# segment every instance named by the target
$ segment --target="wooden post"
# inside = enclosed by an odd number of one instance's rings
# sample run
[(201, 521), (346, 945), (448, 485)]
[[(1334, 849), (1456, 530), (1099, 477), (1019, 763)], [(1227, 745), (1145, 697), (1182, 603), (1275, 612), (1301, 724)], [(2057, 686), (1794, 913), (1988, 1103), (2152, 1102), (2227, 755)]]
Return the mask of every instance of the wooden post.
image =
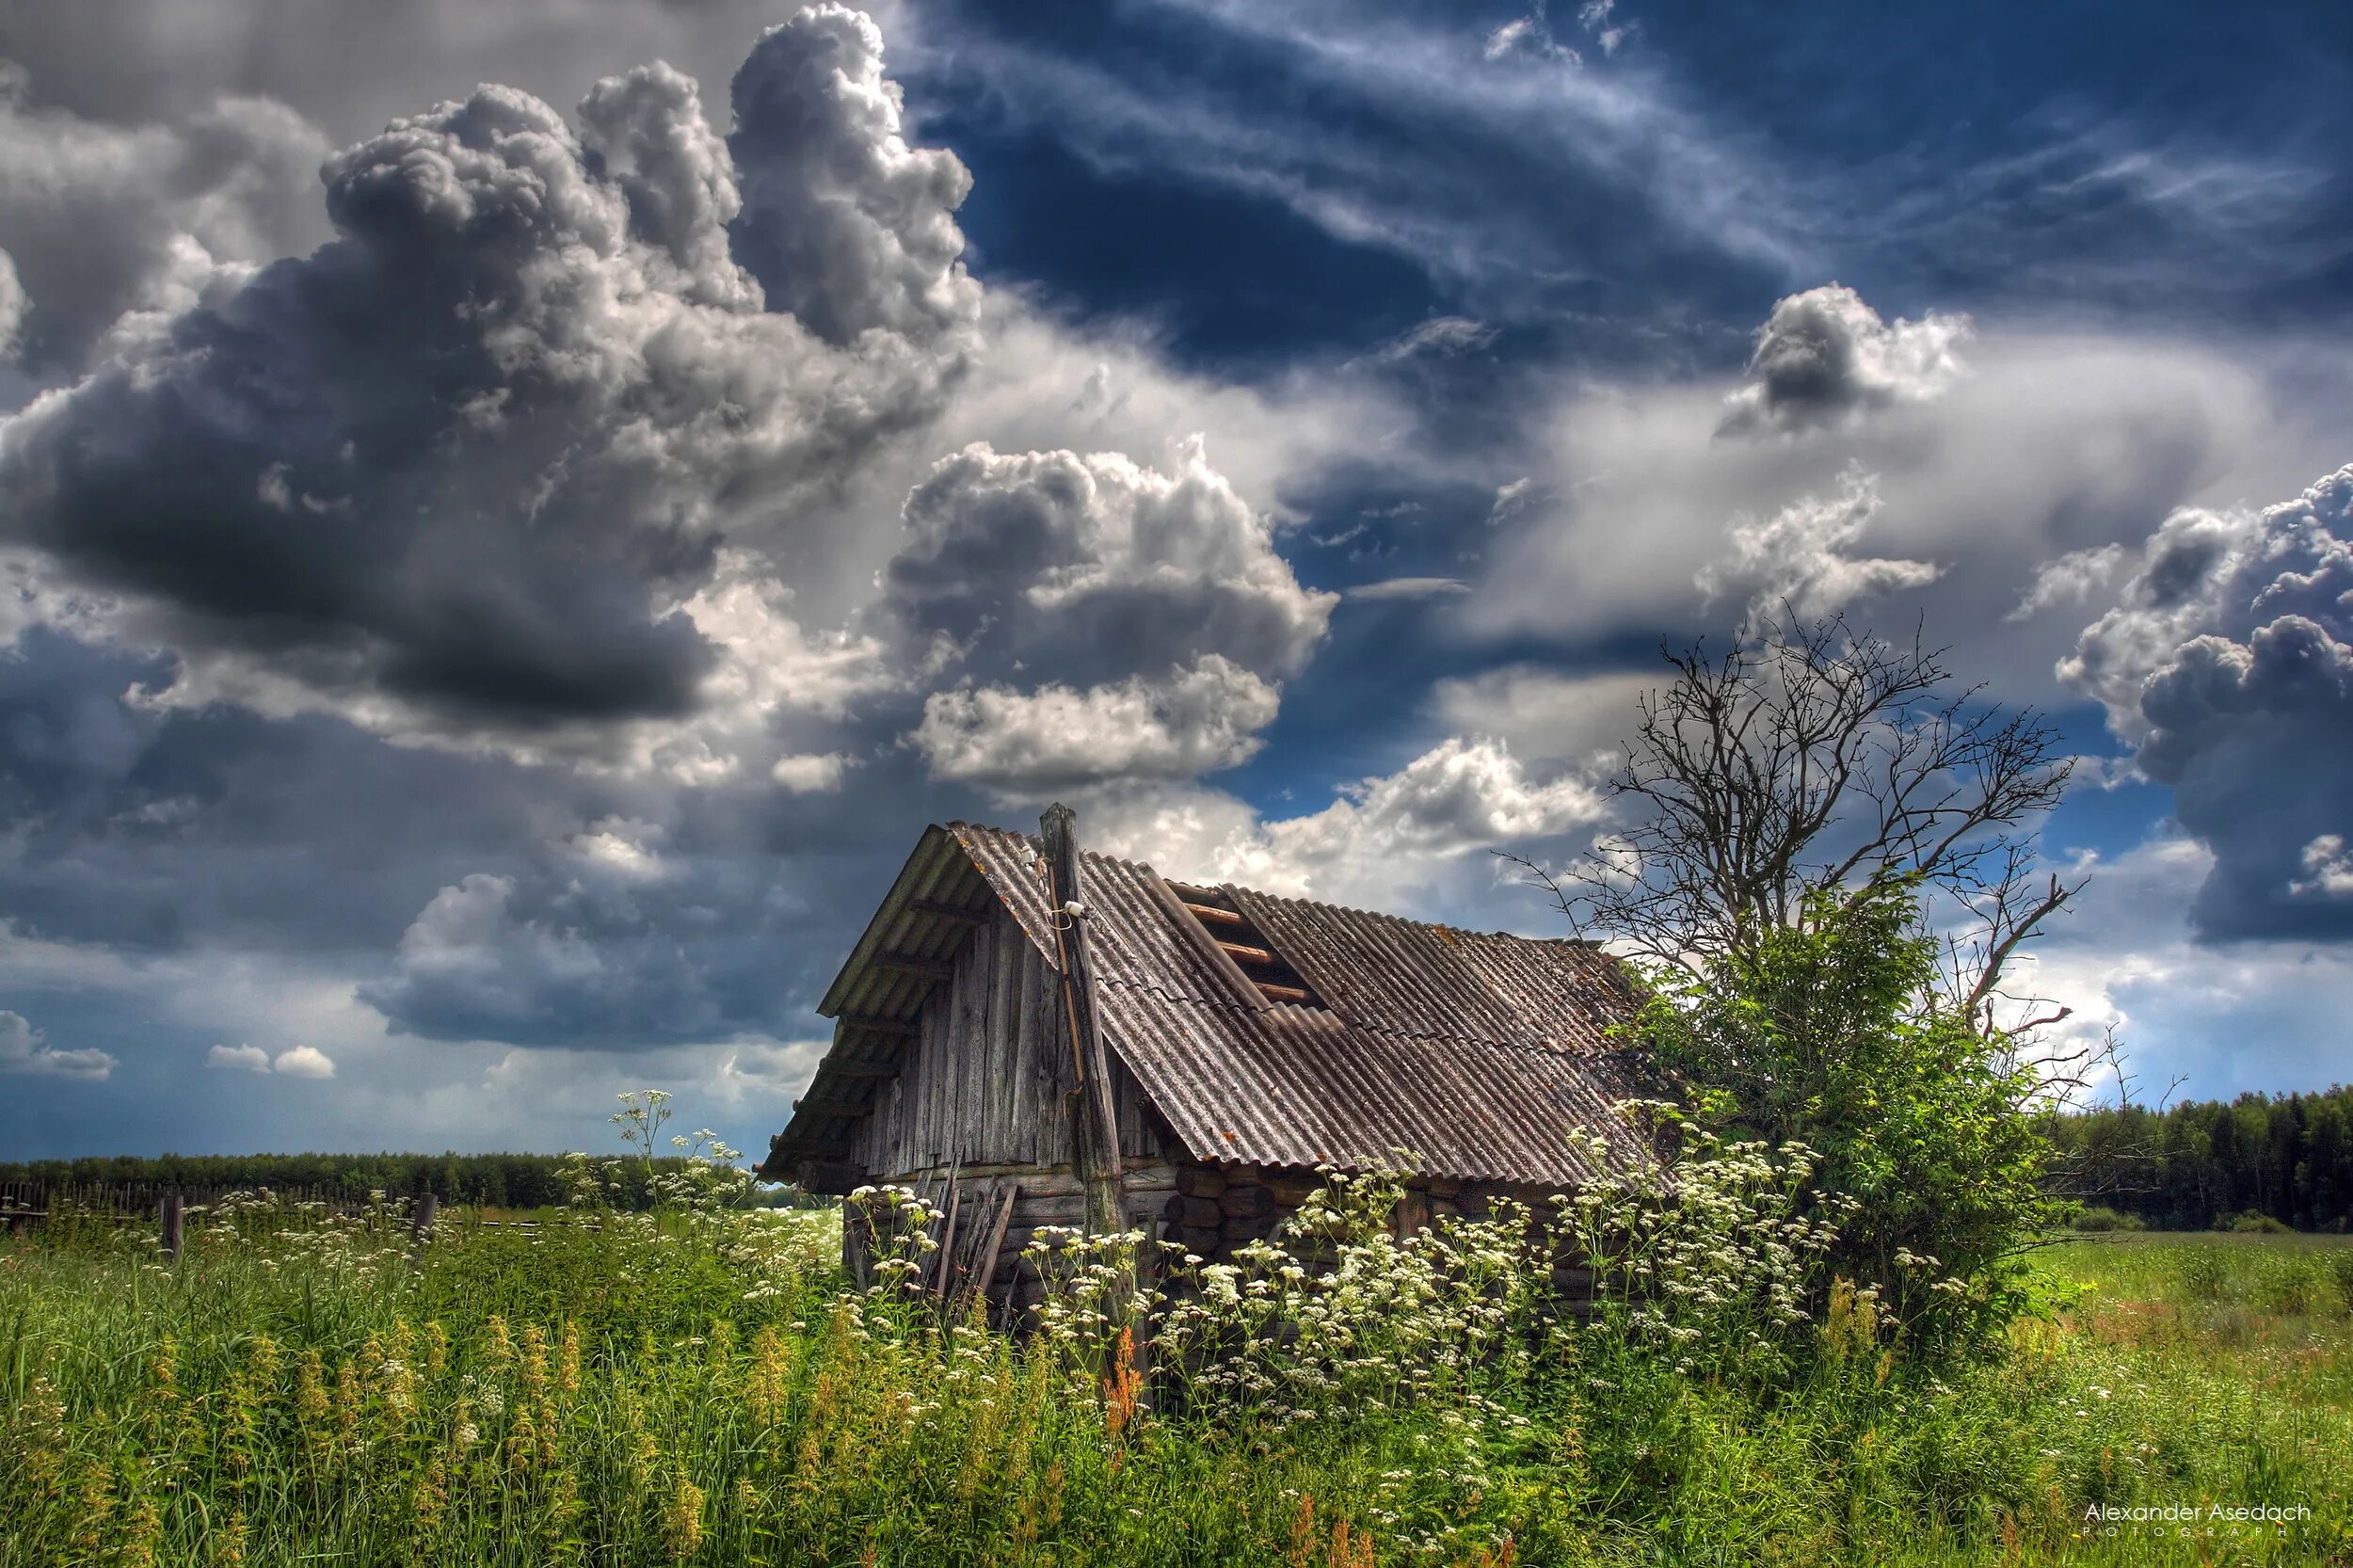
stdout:
[(429, 1191), (421, 1194), (417, 1201), (412, 1228), (412, 1264), (421, 1261), (438, 1216), (438, 1196)]
[(176, 1188), (164, 1193), (160, 1203), (161, 1248), (167, 1262), (176, 1263), (181, 1256), (183, 1240), (184, 1197)]
[(1074, 811), (1056, 802), (1041, 817), (1049, 897), (1061, 964), (1065, 1018), (1071, 1032), (1081, 1106), (1076, 1118), (1079, 1173), (1085, 1187), (1087, 1229), (1094, 1235), (1112, 1235), (1127, 1229), (1122, 1201), (1122, 1163), (1107, 1055), (1101, 1039), (1087, 946), (1083, 888)]

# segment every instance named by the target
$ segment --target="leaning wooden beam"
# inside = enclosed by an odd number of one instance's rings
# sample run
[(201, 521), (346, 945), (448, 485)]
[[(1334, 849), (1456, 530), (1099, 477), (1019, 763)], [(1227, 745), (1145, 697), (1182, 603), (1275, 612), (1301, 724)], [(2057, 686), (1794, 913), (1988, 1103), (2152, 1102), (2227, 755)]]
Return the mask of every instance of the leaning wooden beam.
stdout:
[(1020, 1192), (1019, 1183), (1008, 1183), (991, 1227), (973, 1294), (983, 1302), (984, 1313), (987, 1293), (993, 1280), (1013, 1210)]
[(1088, 1230), (1095, 1235), (1113, 1235), (1125, 1229), (1122, 1159), (1107, 1055), (1099, 1027), (1087, 938), (1088, 922), (1074, 811), (1058, 801), (1041, 816), (1042, 842), (1048, 872), (1049, 908), (1056, 933), (1065, 1016), (1076, 1058), (1082, 1111), (1075, 1120), (1080, 1168), (1086, 1184)]
[(1305, 1005), (1311, 1000), (1311, 993), (1305, 989), (1262, 982), (1258, 982), (1256, 987), (1272, 1000)]
[(1249, 922), (1246, 917), (1237, 911), (1188, 902), (1183, 902), (1183, 907), (1188, 913), (1206, 923), (1231, 926), (1247, 926)]
[(1277, 962), (1275, 954), (1270, 949), (1241, 943), (1220, 940), (1217, 945), (1228, 954), (1240, 962), (1271, 967)]

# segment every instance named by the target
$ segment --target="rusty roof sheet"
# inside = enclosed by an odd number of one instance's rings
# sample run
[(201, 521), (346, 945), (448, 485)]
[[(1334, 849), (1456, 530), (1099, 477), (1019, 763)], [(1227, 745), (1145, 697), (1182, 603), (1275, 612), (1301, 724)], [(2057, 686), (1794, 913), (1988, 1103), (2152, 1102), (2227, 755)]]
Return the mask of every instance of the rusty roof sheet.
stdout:
[[(1604, 1136), (1606, 1163), (1621, 1167), (1649, 1160), (1649, 1150), (1610, 1107), (1639, 1091), (1625, 1056), (1604, 1038), (1634, 999), (1613, 962), (1586, 944), (1474, 933), (1230, 887), (1224, 888), (1329, 1006), (1252, 1005), (1180, 927), (1151, 866), (1085, 853), (1080, 874), (1105, 1036), (1189, 1156), (1221, 1163), (1367, 1168), (1411, 1155), (1428, 1176), (1531, 1185), (1571, 1185), (1597, 1174), (1563, 1135), (1575, 1126)], [(1059, 958), (1032, 837), (962, 823), (929, 829), (820, 1007), (828, 1016), (914, 1017), (931, 981), (875, 963), (884, 952), (946, 956), (962, 937), (963, 925), (922, 912), (921, 904), (985, 908), (993, 894), (1054, 966)], [(854, 1105), (873, 1080), (832, 1067), (884, 1059), (896, 1041), (844, 1028), (777, 1148), (812, 1154), (837, 1143), (850, 1125), (826, 1108)]]

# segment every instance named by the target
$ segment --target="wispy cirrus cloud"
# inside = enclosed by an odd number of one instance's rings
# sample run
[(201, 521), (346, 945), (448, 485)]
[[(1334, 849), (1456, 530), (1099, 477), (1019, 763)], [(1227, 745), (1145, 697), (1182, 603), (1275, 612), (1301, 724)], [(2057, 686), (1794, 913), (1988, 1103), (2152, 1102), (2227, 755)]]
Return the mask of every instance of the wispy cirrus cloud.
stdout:
[[(1571, 53), (1532, 46), (1533, 24), (1494, 49), (1495, 35), (1350, 8), (1273, 8), (1210, 0), (1178, 0), (1147, 13), (1160, 31), (1192, 38), (1195, 58), (1235, 67), (1222, 73), (1188, 70), (1185, 56), (1163, 53), (1152, 72), (1128, 72), (1074, 52), (927, 21), (920, 59), (948, 86), (967, 81), (982, 90), (973, 110), (1048, 133), (1100, 171), (1184, 178), (1276, 202), (1340, 239), (1393, 251), (1473, 295), (1504, 305), (1559, 284), (1628, 285), (1645, 263), (1734, 262), (1778, 277), (1804, 266), (1779, 168), (1756, 158), (1662, 76), (1647, 71), (1579, 72)], [(1249, 83), (1272, 75), (1286, 82), (1284, 93), (1253, 92)]]

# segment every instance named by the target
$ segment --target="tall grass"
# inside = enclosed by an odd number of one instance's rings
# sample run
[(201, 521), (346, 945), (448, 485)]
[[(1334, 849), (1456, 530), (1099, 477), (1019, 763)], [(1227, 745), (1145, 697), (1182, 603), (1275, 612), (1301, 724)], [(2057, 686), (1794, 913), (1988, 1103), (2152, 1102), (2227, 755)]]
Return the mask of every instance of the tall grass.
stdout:
[[(1775, 1228), (1775, 1197), (1802, 1168), (1721, 1149), (1683, 1175), (1674, 1209), (1629, 1194), (1400, 1239), (1387, 1233), (1383, 1182), (1337, 1179), (1283, 1237), (1219, 1270), (1170, 1266), (1152, 1376), (1140, 1379), (1121, 1348), (1137, 1314), (1114, 1290), (1127, 1260), (1105, 1247), (1048, 1236), (1034, 1260), (1060, 1282), (1044, 1330), (1020, 1340), (920, 1304), (888, 1283), (858, 1294), (839, 1276), (834, 1216), (681, 1210), (516, 1232), (450, 1226), (415, 1262), (396, 1211), (343, 1219), (259, 1208), (200, 1217), (176, 1268), (119, 1228), (63, 1226), (0, 1255), (0, 1564), (1283, 1564), (1335, 1568), (1394, 1564), (2346, 1560), (2353, 1471), (2353, 1365), (2339, 1250), (2243, 1238), (2060, 1247), (2038, 1264), (2047, 1304), (1987, 1364), (1921, 1366), (1868, 1292), (1812, 1289), (1813, 1238)], [(2313, 1517), (2287, 1527), (2086, 1525), (2087, 1506), (2302, 1504)], [(1565, 1316), (1538, 1286), (1564, 1232), (1602, 1268), (1597, 1309)]]

